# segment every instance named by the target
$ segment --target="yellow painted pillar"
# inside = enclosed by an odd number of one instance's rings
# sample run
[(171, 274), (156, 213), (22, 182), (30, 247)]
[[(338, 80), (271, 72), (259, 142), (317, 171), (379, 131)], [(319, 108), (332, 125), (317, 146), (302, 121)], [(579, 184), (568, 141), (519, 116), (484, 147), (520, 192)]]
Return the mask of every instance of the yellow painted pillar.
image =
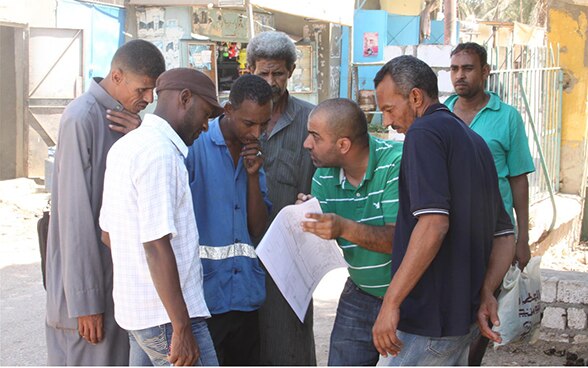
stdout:
[(563, 100), (562, 105), (562, 135), (560, 176), (561, 183), (560, 192), (584, 196), (588, 166), (587, 154), (588, 150), (588, 2), (584, 5), (574, 5), (562, 0), (553, 0), (548, 15), (548, 41), (554, 45), (559, 44), (561, 49), (560, 56), (560, 65), (564, 72)]

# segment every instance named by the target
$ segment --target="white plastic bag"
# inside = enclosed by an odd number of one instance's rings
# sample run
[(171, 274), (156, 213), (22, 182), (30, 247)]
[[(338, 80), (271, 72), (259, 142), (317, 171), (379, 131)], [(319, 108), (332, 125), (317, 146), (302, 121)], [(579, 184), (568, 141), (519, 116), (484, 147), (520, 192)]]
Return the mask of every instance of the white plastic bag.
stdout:
[(501, 334), (502, 339), (502, 343), (494, 343), (494, 348), (513, 342), (523, 341), (524, 342), (534, 343), (538, 337), (541, 318), (541, 289), (540, 266), (541, 257), (533, 257), (522, 272), (520, 270), (517, 265), (511, 266), (504, 278), (501, 291), (498, 297), (498, 315), (500, 322), (500, 326), (494, 326), (493, 330)]

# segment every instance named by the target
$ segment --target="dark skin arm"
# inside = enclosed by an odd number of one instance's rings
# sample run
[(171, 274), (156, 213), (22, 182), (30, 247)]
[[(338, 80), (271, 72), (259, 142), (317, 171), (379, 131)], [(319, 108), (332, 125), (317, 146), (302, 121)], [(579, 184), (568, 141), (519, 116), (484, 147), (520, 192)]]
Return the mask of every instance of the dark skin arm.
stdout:
[(109, 248), (111, 247), (110, 239), (109, 234), (108, 232), (102, 231), (101, 238), (102, 241), (105, 246)]
[(125, 134), (135, 129), (140, 126), (141, 122), (141, 118), (138, 114), (134, 114), (127, 111), (120, 111), (120, 112), (108, 109), (107, 112), (106, 118), (114, 124), (109, 124), (109, 128), (114, 131)]
[(380, 354), (386, 356), (390, 354), (395, 357), (401, 350), (403, 344), (397, 336), (397, 330), (400, 314), (400, 306), (428, 268), (440, 249), (444, 238), (449, 228), (449, 217), (441, 214), (429, 214), (420, 216), (416, 225), (411, 235), (407, 251), (399, 268), (395, 274), (386, 292), (383, 303), (376, 321), (372, 330), (374, 345)]
[(261, 149), (259, 141), (256, 141), (243, 146), (242, 150), (240, 154), (243, 158), (243, 162), (248, 175), (247, 190), (247, 214), (248, 230), (253, 239), (261, 236), (267, 225), (269, 215), (267, 207), (263, 199), (259, 181), (259, 171), (263, 164), (263, 155), (257, 156)]
[[(78, 334), (88, 342), (95, 345), (102, 341), (104, 335), (103, 318), (103, 314), (96, 314), (94, 315), (81, 316), (77, 318), (78, 324)], [(110, 248), (110, 244), (109, 233), (102, 231), (102, 241), (106, 246)]]
[(514, 254), (514, 235), (495, 237), (493, 241), (492, 249), (488, 266), (481, 291), (480, 300), (480, 307), (477, 314), (478, 322), (481, 334), (489, 339), (498, 343), (502, 341), (500, 335), (493, 331), (488, 323), (489, 319), (495, 327), (500, 324), (497, 313), (498, 303), (494, 295), (495, 290), (499, 287), (512, 261)]
[(174, 365), (181, 366), (187, 366), (194, 365), (200, 355), (199, 349), (192, 332), (191, 322), (182, 292), (180, 284), (175, 256), (170, 241), (169, 234), (159, 239), (144, 243), (146, 257), (153, 283), (171, 321), (173, 332), (168, 361)]
[(528, 181), (527, 174), (523, 174), (515, 177), (509, 177), (509, 181), (513, 197), (514, 210), (516, 214), (517, 227), (518, 231), (516, 243), (516, 250), (514, 258), (518, 263), (521, 270), (527, 265), (531, 257), (529, 245), (529, 202)]

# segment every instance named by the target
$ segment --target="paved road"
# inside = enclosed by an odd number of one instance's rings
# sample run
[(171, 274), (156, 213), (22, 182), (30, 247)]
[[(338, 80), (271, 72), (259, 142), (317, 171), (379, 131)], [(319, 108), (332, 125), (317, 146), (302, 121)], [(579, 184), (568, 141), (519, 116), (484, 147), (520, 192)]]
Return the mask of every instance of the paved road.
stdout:
[[(42, 366), (46, 364), (45, 327), (45, 292), (43, 288), (40, 267), (40, 259), (36, 229), (36, 223), (47, 201), (48, 195), (40, 185), (29, 179), (22, 178), (0, 182), (0, 366)], [(315, 318), (315, 337), (318, 365), (325, 366), (327, 361), (328, 342), (334, 319), (337, 301), (347, 275), (346, 269), (338, 269), (326, 275), (314, 294)]]
[[(42, 285), (39, 262), (30, 264), (6, 266), (0, 269), (0, 366), (41, 366), (46, 365), (46, 353), (44, 324), (45, 310), (45, 292)], [(325, 366), (327, 361), (328, 341), (334, 319), (336, 308), (336, 303), (346, 276), (346, 270), (340, 269), (328, 274), (314, 294), (315, 318), (315, 334), (318, 365)]]
[(22, 265), (11, 265), (0, 269), (0, 366), (41, 366), (46, 365), (46, 354), (44, 320), (45, 314), (45, 292), (43, 288), (39, 263)]

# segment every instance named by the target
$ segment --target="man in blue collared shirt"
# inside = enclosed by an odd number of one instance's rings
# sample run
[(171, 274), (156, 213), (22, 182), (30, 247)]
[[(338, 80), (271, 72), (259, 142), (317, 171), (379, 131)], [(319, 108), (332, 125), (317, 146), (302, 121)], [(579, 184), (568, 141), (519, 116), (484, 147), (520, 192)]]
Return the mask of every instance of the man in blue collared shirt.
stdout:
[(224, 114), (212, 121), (207, 131), (190, 147), (187, 164), (200, 242), (200, 256), (203, 266), (205, 299), (212, 316), (207, 322), (221, 365), (259, 365), (259, 331), (257, 311), (265, 299), (265, 275), (259, 263), (251, 239), (261, 236), (267, 224), (271, 204), (267, 196), (265, 174), (262, 168), (263, 160), (259, 139), (271, 117), (272, 105), (272, 88), (261, 78), (250, 74), (241, 77), (233, 84)]

